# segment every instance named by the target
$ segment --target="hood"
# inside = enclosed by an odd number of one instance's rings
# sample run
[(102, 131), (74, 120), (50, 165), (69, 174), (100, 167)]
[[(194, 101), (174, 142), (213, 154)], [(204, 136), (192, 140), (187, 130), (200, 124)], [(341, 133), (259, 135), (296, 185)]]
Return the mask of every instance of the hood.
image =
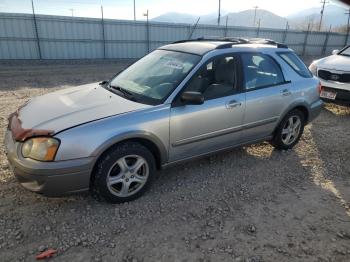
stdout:
[(98, 85), (98, 83), (93, 83), (50, 93), (39, 97), (33, 98), (30, 102), (20, 109), (19, 116), (23, 128), (28, 129), (39, 129), (52, 130), (56, 133), (67, 128), (110, 116), (116, 115), (151, 107), (151, 106), (131, 101), (115, 94)]
[(349, 71), (350, 73), (350, 57), (341, 55), (333, 55), (326, 57), (317, 61), (316, 62), (316, 66), (323, 69), (337, 70), (344, 71)]

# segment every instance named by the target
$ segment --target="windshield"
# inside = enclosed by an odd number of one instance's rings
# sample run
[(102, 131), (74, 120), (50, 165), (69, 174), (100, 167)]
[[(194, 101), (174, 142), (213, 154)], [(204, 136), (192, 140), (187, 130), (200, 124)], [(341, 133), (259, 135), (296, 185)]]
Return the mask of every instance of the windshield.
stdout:
[(348, 47), (339, 53), (340, 55), (349, 56), (350, 56), (350, 46)]
[(155, 105), (163, 102), (186, 76), (194, 66), (197, 64), (201, 57), (196, 55), (185, 53), (163, 50), (155, 50), (130, 66), (110, 81), (109, 86), (112, 88), (117, 88), (131, 95), (135, 101), (142, 103)]

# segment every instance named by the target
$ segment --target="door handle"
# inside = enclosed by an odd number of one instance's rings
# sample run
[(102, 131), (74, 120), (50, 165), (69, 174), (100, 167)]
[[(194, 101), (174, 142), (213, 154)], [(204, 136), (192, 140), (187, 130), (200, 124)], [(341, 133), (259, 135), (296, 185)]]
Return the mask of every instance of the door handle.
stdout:
[(237, 107), (242, 105), (242, 103), (238, 101), (234, 100), (231, 101), (229, 101), (226, 105), (227, 110), (228, 109)]
[(281, 90), (282, 97), (283, 96), (287, 96), (291, 95), (291, 91), (290, 93), (289, 89), (285, 89)]

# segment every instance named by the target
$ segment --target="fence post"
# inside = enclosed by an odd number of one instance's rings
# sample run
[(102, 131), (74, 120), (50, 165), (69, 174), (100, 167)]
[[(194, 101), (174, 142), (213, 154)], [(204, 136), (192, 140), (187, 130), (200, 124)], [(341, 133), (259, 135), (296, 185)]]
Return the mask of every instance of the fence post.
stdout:
[(228, 23), (228, 14), (226, 17), (226, 22), (225, 26), (224, 37), (227, 37)]
[(147, 12), (147, 25), (146, 23), (147, 31), (147, 48), (149, 54), (150, 51), (150, 41), (149, 30), (150, 32), (149, 27), (149, 18), (148, 9)]
[(287, 37), (287, 33), (289, 28), (288, 20), (286, 23), (286, 27), (282, 38), (282, 43), (285, 43)]
[(347, 45), (348, 41), (349, 33), (350, 29), (349, 25), (350, 27), (350, 7), (347, 12), (345, 14), (349, 15), (348, 16), (347, 25), (347, 30), (345, 40), (345, 46)]
[(258, 38), (260, 33), (260, 24), (261, 20), (259, 18), (258, 22), (257, 35), (256, 37)]
[(37, 46), (39, 59), (42, 59), (41, 49), (40, 45), (40, 41), (38, 31), (37, 22), (35, 13), (33, 0), (31, 2), (32, 6), (32, 10), (34, 22), (34, 30), (35, 30)]
[(326, 35), (326, 36), (322, 50), (322, 55), (325, 55), (327, 46), (328, 45), (328, 41), (331, 30), (331, 26), (330, 24), (329, 30)]
[(310, 30), (310, 22), (308, 25), (307, 31), (306, 31), (303, 45), (302, 56), (306, 55), (305, 54), (307, 42), (308, 37)]
[(103, 6), (101, 4), (101, 16), (102, 20), (101, 18), (102, 33), (103, 49), (103, 58), (106, 59), (106, 52), (105, 39), (105, 35), (104, 20), (103, 10)]

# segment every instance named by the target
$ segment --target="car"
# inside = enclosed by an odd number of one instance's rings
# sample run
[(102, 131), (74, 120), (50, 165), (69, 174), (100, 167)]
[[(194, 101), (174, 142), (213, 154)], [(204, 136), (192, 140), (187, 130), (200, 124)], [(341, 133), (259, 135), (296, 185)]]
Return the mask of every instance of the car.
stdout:
[(321, 91), (320, 95), (323, 100), (327, 102), (331, 102), (342, 105), (349, 106), (350, 104), (350, 44), (341, 50), (333, 50), (332, 55), (312, 62), (309, 68), (312, 73), (320, 79), (321, 83)]
[(301, 137), (305, 126), (319, 115), (322, 105), (319, 95), (319, 81), (291, 49), (284, 45), (271, 40), (234, 38), (200, 39), (179, 41), (160, 47), (137, 61), (109, 80), (65, 89), (34, 98), (10, 115), (8, 128), (5, 137), (5, 146), (9, 162), (20, 184), (29, 190), (49, 196), (59, 196), (89, 190), (95, 198), (115, 203), (133, 200), (141, 196), (149, 187), (158, 174), (159, 169), (184, 161), (236, 147), (268, 140), (276, 149), (287, 150), (293, 148)]

